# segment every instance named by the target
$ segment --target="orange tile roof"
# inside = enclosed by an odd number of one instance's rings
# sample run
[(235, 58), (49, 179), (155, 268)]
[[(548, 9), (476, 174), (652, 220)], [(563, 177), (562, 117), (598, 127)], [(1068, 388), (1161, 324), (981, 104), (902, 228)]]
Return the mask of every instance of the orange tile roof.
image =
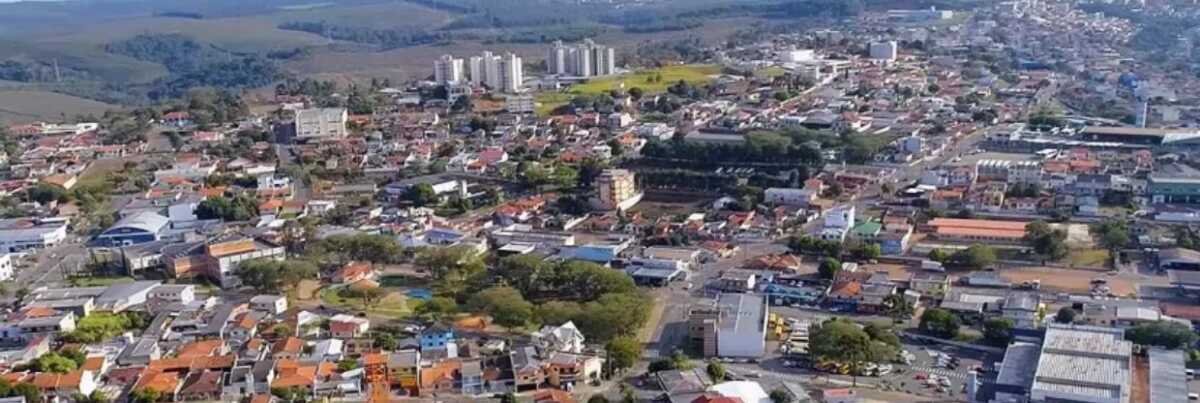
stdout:
[(294, 337), (289, 337), (275, 343), (271, 352), (278, 353), (282, 352), (287, 353), (300, 353), (303, 348), (303, 342), (301, 339)]
[(133, 389), (138, 390), (151, 390), (166, 394), (174, 394), (181, 381), (179, 374), (175, 372), (166, 372), (158, 371), (147, 368)]
[(430, 367), (421, 369), (420, 374), (420, 388), (427, 388), (433, 387), (436, 382), (446, 379), (453, 379), (456, 372), (461, 370), (461, 362), (455, 359), (451, 359), (435, 363)]
[(210, 356), (218, 352), (223, 344), (222, 340), (206, 340), (202, 341), (198, 341), (187, 344), (181, 347), (178, 351), (177, 358), (193, 358)]
[(149, 363), (148, 369), (158, 371), (174, 371), (196, 369), (208, 369), (231, 368), (235, 362), (236, 356), (231, 354), (226, 355), (198, 357), (184, 357), (153, 360)]
[(95, 372), (100, 372), (103, 368), (105, 362), (105, 358), (101, 356), (95, 356), (91, 357), (87, 357), (83, 365), (80, 369)]

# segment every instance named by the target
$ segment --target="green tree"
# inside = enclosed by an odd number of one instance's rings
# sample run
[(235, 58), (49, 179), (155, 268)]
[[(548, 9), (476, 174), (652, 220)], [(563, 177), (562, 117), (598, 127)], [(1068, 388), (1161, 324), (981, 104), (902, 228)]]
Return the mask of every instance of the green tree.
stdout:
[(277, 293), (283, 290), (293, 288), (305, 279), (316, 279), (318, 272), (317, 266), (310, 262), (301, 260), (291, 260), (279, 261), (268, 259), (256, 259), (242, 262), (237, 270), (243, 284), (263, 293)]
[(497, 324), (511, 328), (523, 326), (532, 319), (533, 305), (524, 299), (516, 289), (509, 287), (492, 287), (477, 294), (471, 299), (469, 306), (472, 311), (486, 313), (491, 316)]
[(932, 249), (928, 255), (929, 260), (945, 264), (950, 261), (951, 255), (947, 252), (941, 249)]
[(553, 325), (575, 320), (581, 316), (583, 312), (583, 306), (578, 303), (571, 301), (566, 301), (552, 300), (538, 305), (535, 309), (535, 314), (539, 323)]
[(892, 294), (885, 297), (883, 301), (885, 309), (885, 314), (897, 321), (902, 321), (911, 319), (915, 311), (913, 305), (905, 298), (903, 294)]
[(1094, 232), (1096, 240), (1099, 244), (1113, 253), (1114, 259), (1118, 251), (1126, 246), (1130, 243), (1129, 228), (1125, 222), (1116, 220), (1108, 220), (1094, 227)]
[(1146, 346), (1156, 346), (1171, 349), (1190, 347), (1196, 343), (1197, 337), (1194, 331), (1188, 326), (1178, 322), (1161, 320), (1142, 324), (1127, 329), (1125, 333), (1126, 339), (1136, 344)]
[(344, 372), (352, 370), (359, 367), (357, 360), (351, 359), (343, 359), (337, 363), (337, 368), (338, 372)]
[(457, 312), (458, 308), (458, 304), (453, 299), (445, 297), (433, 297), (417, 306), (414, 311), (416, 314), (432, 322), (439, 322), (444, 318)]
[(960, 319), (951, 312), (938, 308), (933, 308), (925, 311), (921, 316), (919, 326), (921, 330), (941, 338), (951, 339), (957, 336), (961, 323)]
[(1055, 316), (1055, 322), (1060, 323), (1069, 324), (1074, 322), (1077, 314), (1073, 308), (1069, 306), (1064, 306), (1058, 310)]
[(837, 319), (832, 319), (821, 323), (813, 324), (810, 330), (810, 353), (815, 359), (834, 361), (850, 365), (855, 387), (857, 376), (861, 372), (862, 364), (879, 361), (895, 354), (895, 349), (882, 342), (873, 340), (864, 330), (854, 323)]
[(972, 270), (982, 270), (994, 264), (997, 260), (997, 256), (994, 248), (980, 244), (973, 244), (967, 248), (954, 253), (950, 259), (955, 265)]
[(723, 382), (726, 378), (726, 371), (724, 365), (718, 361), (713, 360), (709, 362), (706, 368), (706, 372), (711, 378), (715, 382)]
[(818, 268), (818, 272), (821, 278), (826, 279), (833, 279), (837, 273), (841, 271), (842, 263), (838, 260), (832, 257), (826, 257), (820, 264)]
[(993, 318), (984, 322), (983, 327), (983, 332), (984, 340), (994, 345), (1001, 346), (1007, 345), (1011, 339), (1014, 326), (1013, 320), (1006, 318)]
[(416, 260), (416, 266), (430, 273), (434, 281), (433, 288), (440, 295), (459, 301), (466, 300), (471, 287), (485, 279), (487, 272), (482, 256), (472, 247), (463, 245), (443, 248), (430, 248), (418, 254)]
[(793, 401), (792, 395), (788, 392), (784, 390), (780, 389), (776, 389), (771, 391), (769, 395), (769, 399), (774, 403), (792, 403)]
[(197, 217), (201, 219), (219, 219), (227, 221), (246, 221), (259, 216), (257, 200), (251, 196), (242, 194), (232, 198), (220, 197), (210, 198), (203, 201), (197, 206), (196, 213)]
[(63, 374), (73, 371), (78, 368), (78, 364), (72, 359), (55, 352), (51, 352), (38, 357), (33, 363), (33, 368), (38, 372), (43, 372)]
[(136, 389), (131, 394), (132, 401), (136, 403), (154, 403), (159, 401), (162, 397), (161, 393), (156, 390), (150, 389)]
[(611, 401), (604, 396), (600, 394), (595, 394), (590, 397), (587, 401), (587, 403), (608, 403)]
[(1026, 226), (1026, 234), (1024, 239), (1026, 244), (1045, 260), (1056, 261), (1066, 257), (1069, 251), (1066, 241), (1067, 237), (1067, 233), (1060, 229), (1052, 229), (1050, 225), (1044, 221), (1039, 220), (1031, 223)]
[(437, 201), (437, 195), (431, 184), (422, 183), (410, 187), (406, 194), (406, 198), (414, 204), (419, 207), (427, 206), (433, 204)]
[(635, 338), (627, 336), (618, 336), (609, 341), (606, 345), (607, 356), (609, 364), (614, 371), (619, 373), (634, 366), (641, 358), (643, 347)]
[(501, 396), (500, 403), (517, 403), (518, 401), (516, 397), (513, 393), (509, 392), (511, 393), (505, 393), (505, 394)]

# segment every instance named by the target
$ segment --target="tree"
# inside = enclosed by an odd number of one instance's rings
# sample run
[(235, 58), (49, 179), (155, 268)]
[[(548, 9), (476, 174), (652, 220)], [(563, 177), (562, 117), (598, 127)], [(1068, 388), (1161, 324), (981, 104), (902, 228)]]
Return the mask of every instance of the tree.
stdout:
[(897, 348), (901, 347), (901, 342), (899, 338), (893, 330), (876, 322), (870, 322), (863, 327), (864, 332), (873, 340), (882, 342), (890, 346)]
[(792, 395), (788, 392), (784, 390), (780, 389), (776, 389), (771, 391), (769, 395), (769, 399), (774, 403), (792, 403), (793, 401)]
[(472, 297), (469, 306), (471, 311), (485, 313), (491, 316), (497, 324), (511, 328), (523, 326), (532, 319), (533, 305), (524, 299), (515, 288), (500, 286), (502, 287), (494, 287), (484, 290)]
[(825, 322), (812, 325), (810, 329), (810, 353), (815, 359), (833, 361), (850, 365), (856, 387), (857, 376), (861, 371), (861, 366), (869, 362), (874, 362), (895, 354), (895, 349), (884, 343), (873, 340), (864, 330), (854, 323), (834, 318)]
[(1069, 324), (1074, 322), (1077, 314), (1073, 308), (1069, 306), (1064, 306), (1057, 311), (1055, 318), (1055, 322), (1060, 323)]
[(709, 362), (706, 368), (706, 372), (711, 378), (715, 382), (723, 382), (726, 378), (726, 372), (725, 368), (721, 362), (713, 360)]
[(275, 293), (295, 287), (301, 281), (305, 279), (316, 279), (318, 272), (317, 266), (310, 262), (301, 260), (293, 260), (277, 261), (269, 259), (256, 259), (242, 262), (237, 270), (243, 284), (263, 293)]
[(416, 265), (430, 273), (434, 280), (433, 288), (439, 295), (459, 301), (465, 301), (470, 286), (485, 279), (486, 274), (486, 267), (481, 257), (474, 248), (467, 246), (456, 246), (444, 248), (430, 248), (418, 254), (416, 260)]
[(1094, 233), (1099, 244), (1112, 252), (1115, 258), (1117, 252), (1128, 245), (1130, 241), (1128, 225), (1122, 221), (1112, 220), (1108, 220), (1096, 226)]
[(1143, 324), (1127, 329), (1125, 333), (1126, 339), (1136, 344), (1146, 346), (1156, 346), (1171, 349), (1190, 347), (1196, 343), (1197, 337), (1194, 331), (1188, 326), (1177, 322), (1160, 320)]
[(80, 393), (76, 393), (72, 395), (72, 400), (76, 403), (108, 403), (112, 401), (102, 390), (95, 390), (89, 395), (84, 395)]
[(1049, 224), (1044, 221), (1039, 220), (1031, 223), (1026, 226), (1025, 243), (1044, 259), (1054, 261), (1059, 260), (1067, 256), (1069, 252), (1066, 242), (1067, 237), (1067, 233), (1060, 229), (1052, 229)]
[(861, 243), (850, 252), (856, 259), (863, 260), (871, 260), (878, 259), (882, 254), (882, 250), (879, 244), (873, 243)]
[(423, 302), (415, 308), (414, 312), (427, 320), (433, 322), (438, 322), (444, 318), (457, 312), (458, 305), (453, 299), (445, 297), (433, 297)]
[(621, 372), (634, 366), (641, 358), (642, 350), (642, 346), (635, 338), (628, 336), (618, 336), (609, 341), (605, 347), (609, 364), (615, 372)]
[(72, 359), (55, 352), (51, 352), (38, 357), (33, 363), (33, 368), (38, 372), (43, 372), (63, 374), (71, 372), (78, 368), (78, 364)]
[(413, 186), (409, 188), (406, 194), (406, 198), (414, 204), (419, 207), (427, 206), (436, 202), (437, 198), (436, 192), (430, 184), (422, 183)]
[(826, 257), (821, 263), (818, 268), (818, 271), (821, 278), (826, 279), (833, 279), (837, 273), (841, 271), (842, 263), (838, 260), (832, 257)]
[(231, 199), (224, 197), (218, 197), (206, 199), (199, 204), (196, 209), (196, 214), (199, 219), (220, 219), (226, 221), (246, 221), (256, 217), (259, 215), (257, 200), (248, 195), (239, 195)]
[(949, 263), (951, 255), (947, 252), (941, 249), (933, 249), (928, 253), (928, 258), (933, 261), (941, 263)]
[(983, 327), (983, 334), (985, 341), (998, 346), (1003, 346), (1008, 344), (1012, 337), (1012, 333), (1014, 326), (1013, 320), (1006, 318), (993, 318), (984, 322)]
[(997, 259), (996, 253), (993, 247), (980, 244), (974, 244), (965, 249), (955, 252), (950, 259), (953, 264), (961, 267), (973, 270), (981, 270), (994, 264)]
[(944, 338), (951, 339), (957, 336), (961, 323), (960, 319), (951, 312), (938, 308), (927, 309), (921, 316), (919, 327), (921, 330), (936, 336)]
[(355, 359), (343, 359), (337, 363), (337, 368), (338, 372), (344, 372), (352, 370), (358, 367), (358, 363)]
[(132, 392), (131, 397), (133, 402), (140, 403), (155, 403), (161, 399), (161, 393), (156, 390), (150, 389), (139, 389)]
[(897, 321), (902, 321), (911, 319), (914, 312), (913, 305), (907, 301), (903, 294), (892, 294), (885, 297), (883, 301), (885, 308), (885, 313), (890, 317)]
[(587, 403), (608, 403), (611, 401), (604, 396), (600, 394), (595, 394), (590, 397), (587, 401)]

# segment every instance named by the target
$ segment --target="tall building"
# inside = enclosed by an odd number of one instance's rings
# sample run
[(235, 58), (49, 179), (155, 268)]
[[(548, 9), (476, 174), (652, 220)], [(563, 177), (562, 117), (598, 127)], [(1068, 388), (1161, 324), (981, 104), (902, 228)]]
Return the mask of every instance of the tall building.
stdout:
[(568, 48), (564, 46), (562, 41), (559, 40), (554, 42), (547, 54), (546, 60), (547, 70), (548, 73), (558, 75), (563, 75), (567, 74), (567, 56), (569, 52)]
[(625, 210), (636, 204), (643, 195), (637, 188), (635, 174), (631, 171), (623, 169), (609, 169), (604, 171), (597, 177), (595, 186), (599, 191), (598, 208), (609, 210)]
[(492, 87), (507, 93), (514, 93), (518, 92), (522, 89), (523, 81), (523, 62), (521, 58), (512, 53), (508, 53), (499, 61), (499, 85)]
[(616, 60), (615, 49), (597, 44), (589, 39), (576, 46), (566, 46), (560, 41), (556, 41), (549, 50), (547, 56), (547, 70), (552, 74), (582, 77), (602, 76), (615, 74), (615, 66)]
[(462, 59), (459, 59), (447, 54), (442, 56), (434, 62), (434, 78), (437, 83), (442, 84), (447, 84), (461, 82), (463, 78), (463, 67), (464, 63)]
[(294, 123), (295, 135), (298, 140), (307, 140), (317, 138), (339, 138), (347, 136), (348, 111), (344, 108), (314, 108), (297, 110)]
[(885, 41), (883, 42), (875, 42), (870, 44), (869, 49), (869, 57), (874, 60), (891, 61), (895, 60), (898, 55), (898, 45), (896, 41)]
[(467, 65), (470, 85), (471, 84), (476, 86), (485, 84), (484, 59), (482, 56), (473, 56), (469, 58)]

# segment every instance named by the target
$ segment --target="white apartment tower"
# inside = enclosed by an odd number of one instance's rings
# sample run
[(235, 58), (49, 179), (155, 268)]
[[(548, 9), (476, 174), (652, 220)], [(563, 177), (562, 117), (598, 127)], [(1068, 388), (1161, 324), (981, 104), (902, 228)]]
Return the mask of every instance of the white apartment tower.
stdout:
[(468, 59), (467, 66), (470, 84), (477, 86), (485, 84), (484, 58), (481, 56), (473, 56)]
[(457, 83), (463, 81), (463, 73), (464, 61), (449, 55), (444, 55), (434, 62), (434, 80), (440, 84), (444, 84)]
[(552, 74), (582, 77), (602, 76), (615, 74), (615, 49), (594, 43), (589, 39), (576, 46), (564, 46), (561, 41), (556, 41), (550, 49), (547, 56), (547, 70)]
[(522, 89), (523, 81), (523, 62), (521, 58), (511, 53), (507, 53), (504, 57), (500, 59), (499, 68), (499, 80), (500, 82), (498, 86), (492, 87), (507, 93), (517, 93)]
[(875, 42), (870, 44), (869, 49), (869, 57), (874, 60), (889, 61), (894, 61), (898, 55), (898, 45), (896, 41), (885, 41), (883, 42)]

